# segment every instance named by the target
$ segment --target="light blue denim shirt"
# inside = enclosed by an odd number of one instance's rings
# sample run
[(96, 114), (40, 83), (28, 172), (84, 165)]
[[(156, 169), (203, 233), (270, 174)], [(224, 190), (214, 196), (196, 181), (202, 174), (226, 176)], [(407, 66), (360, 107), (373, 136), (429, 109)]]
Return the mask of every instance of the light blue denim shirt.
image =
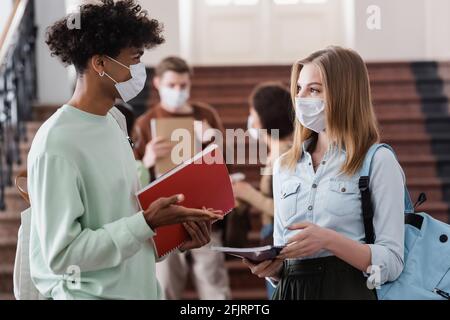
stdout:
[[(280, 158), (275, 162), (273, 182), (275, 214), (274, 244), (278, 246), (285, 245), (290, 238), (300, 231), (291, 231), (286, 228), (293, 224), (306, 221), (335, 231), (353, 240), (364, 243), (365, 235), (362, 213), (361, 198), (359, 187), (359, 173), (349, 177), (341, 172), (346, 156), (345, 150), (340, 150), (335, 146), (330, 147), (316, 172), (313, 168), (311, 155), (307, 150), (313, 140), (309, 139), (303, 145), (303, 155), (296, 167), (295, 171), (280, 166)], [(404, 245), (404, 195), (405, 175), (394, 154), (383, 147), (375, 155), (373, 160), (370, 181), (371, 196), (374, 209), (374, 228), (376, 236), (375, 244), (370, 246), (372, 257), (372, 265), (380, 266), (381, 274), (381, 283), (397, 279), (403, 269)], [(303, 258), (308, 259), (334, 255), (330, 252), (323, 250), (314, 256)]]

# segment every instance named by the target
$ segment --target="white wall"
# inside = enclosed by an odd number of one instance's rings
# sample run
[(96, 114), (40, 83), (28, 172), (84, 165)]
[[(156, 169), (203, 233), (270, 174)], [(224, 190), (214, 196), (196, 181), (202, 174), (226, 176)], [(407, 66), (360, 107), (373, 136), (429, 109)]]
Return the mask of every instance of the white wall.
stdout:
[(36, 23), (38, 27), (38, 33), (36, 53), (37, 61), (38, 97), (38, 104), (43, 105), (61, 105), (69, 100), (72, 92), (69, 80), (69, 76), (66, 69), (57, 58), (51, 56), (48, 47), (45, 43), (45, 36), (46, 28), (62, 17), (66, 14), (66, 10), (64, 1), (58, 0), (35, 0), (36, 18)]
[[(344, 45), (356, 49), (367, 61), (450, 60), (450, 0), (329, 0), (323, 4), (306, 5), (303, 0), (294, 5), (274, 6), (273, 0), (259, 0), (258, 4), (250, 6), (235, 6), (209, 7), (205, 5), (205, 0), (179, 0), (183, 2), (181, 8), (181, 24), (182, 54), (195, 64), (199, 65), (218, 64), (267, 64), (288, 63), (312, 51), (330, 44)], [(381, 30), (370, 30), (367, 26), (368, 17), (367, 8), (372, 5), (378, 6), (381, 11)], [(174, 20), (176, 13), (168, 12)]]
[(140, 0), (139, 2), (144, 9), (148, 11), (150, 17), (156, 19), (164, 24), (164, 32), (163, 32), (166, 42), (160, 46), (152, 50), (147, 51), (141, 60), (147, 65), (152, 66), (158, 63), (162, 59), (169, 55), (180, 55), (181, 40), (180, 37), (179, 0)]
[[(388, 60), (420, 60), (426, 58), (426, 48), (425, 41), (426, 39), (425, 0), (355, 0), (355, 15), (356, 19), (355, 30), (355, 49), (358, 50), (365, 59), (370, 61), (377, 60), (381, 61)], [(369, 30), (366, 24), (368, 17), (366, 10), (371, 5), (376, 5), (380, 7), (381, 11), (381, 30)]]
[[(355, 32), (355, 47), (363, 56), (367, 60), (372, 61), (433, 60), (450, 60), (450, 1), (446, 0), (354, 0), (356, 25)], [(381, 9), (381, 30), (369, 30), (366, 25), (368, 15), (365, 11), (369, 5), (378, 5)]]
[[(450, 0), (329, 0), (329, 6), (322, 11), (315, 9), (307, 10), (284, 7), (276, 10), (266, 4), (272, 0), (260, 0), (266, 3), (256, 9), (238, 8), (238, 12), (228, 9), (205, 12), (205, 7), (199, 4), (202, 0), (140, 0), (140, 4), (148, 11), (150, 16), (164, 23), (166, 43), (161, 46), (146, 53), (142, 60), (148, 65), (152, 66), (168, 55), (181, 55), (194, 65), (223, 64), (290, 64), (296, 59), (317, 48), (331, 44), (339, 44), (355, 48), (367, 61), (450, 60)], [(37, 51), (38, 67), (38, 96), (40, 104), (62, 104), (70, 97), (71, 89), (68, 72), (56, 58), (52, 58), (44, 41), (45, 28), (66, 14), (67, 7), (86, 0), (36, 0), (36, 17), (39, 30)], [(378, 5), (381, 10), (381, 30), (369, 30), (366, 25), (368, 15), (366, 11), (369, 5)], [(4, 9), (6, 0), (0, 0)], [(321, 27), (323, 19), (328, 22)]]
[(191, 4), (192, 9), (191, 26), (192, 33), (191, 47), (188, 51), (194, 64), (199, 65), (230, 65), (241, 64), (245, 65), (266, 64), (290, 64), (314, 51), (333, 44), (345, 45), (345, 27), (342, 6), (342, 0), (329, 0), (322, 3), (308, 3), (304, 1), (283, 5), (277, 4), (272, 0), (258, 0), (250, 5), (236, 5), (231, 1), (229, 5), (221, 6), (211, 6), (204, 0), (179, 0)]
[(428, 59), (439, 60), (450, 60), (450, 0), (433, 0), (431, 1), (425, 1), (425, 16), (427, 20), (426, 31), (425, 37), (427, 42), (426, 53)]

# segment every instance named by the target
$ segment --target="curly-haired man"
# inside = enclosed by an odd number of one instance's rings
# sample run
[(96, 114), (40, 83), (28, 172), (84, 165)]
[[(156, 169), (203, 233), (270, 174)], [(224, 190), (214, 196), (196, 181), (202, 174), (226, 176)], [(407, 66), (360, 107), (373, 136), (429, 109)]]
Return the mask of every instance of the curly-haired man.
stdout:
[[(220, 213), (181, 207), (183, 196), (179, 195), (158, 200), (143, 212), (139, 210), (134, 194), (138, 180), (133, 152), (118, 123), (110, 112), (117, 97), (127, 101), (136, 96), (144, 87), (146, 75), (145, 66), (139, 61), (144, 51), (163, 43), (162, 27), (158, 21), (148, 18), (147, 13), (133, 0), (114, 1), (104, 0), (95, 4), (85, 4), (80, 7), (81, 29), (69, 28), (66, 17), (49, 28), (46, 41), (53, 55), (59, 57), (63, 63), (75, 66), (78, 74), (76, 88), (72, 98), (53, 115), (39, 130), (34, 140), (28, 158), (28, 184), (32, 213), (30, 252), (30, 269), (33, 282), (42, 295), (49, 299), (160, 299), (162, 295), (155, 274), (156, 257), (151, 239), (157, 227), (183, 222), (192, 239), (183, 245), (181, 251), (203, 246), (210, 241), (210, 221), (221, 218)], [(79, 278), (75, 278), (71, 272), (78, 271)]]

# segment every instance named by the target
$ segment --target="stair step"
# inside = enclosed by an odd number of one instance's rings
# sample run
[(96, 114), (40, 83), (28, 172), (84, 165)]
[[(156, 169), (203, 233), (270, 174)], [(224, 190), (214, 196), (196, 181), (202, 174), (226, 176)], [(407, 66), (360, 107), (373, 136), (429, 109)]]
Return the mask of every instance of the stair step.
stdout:
[(14, 269), (13, 264), (1, 264), (0, 267), (0, 294), (13, 294), (14, 290), (13, 285), (13, 275)]
[(16, 235), (10, 238), (0, 238), (0, 255), (1, 259), (0, 262), (0, 266), (9, 265), (13, 265), (15, 260), (16, 247), (17, 243), (17, 233)]
[[(12, 187), (10, 187), (5, 189), (5, 195), (6, 211), (11, 212), (15, 212), (19, 213), (27, 209), (28, 207), (27, 203), (26, 203), (20, 195), (17, 190), (16, 190)], [(0, 215), (4, 214), (2, 213), (4, 212), (0, 211)]]
[(0, 212), (0, 242), (2, 238), (3, 239), (9, 239), (17, 237), (19, 226), (21, 222), (20, 221), (20, 213), (16, 213), (12, 211), (7, 211), (5, 212)]

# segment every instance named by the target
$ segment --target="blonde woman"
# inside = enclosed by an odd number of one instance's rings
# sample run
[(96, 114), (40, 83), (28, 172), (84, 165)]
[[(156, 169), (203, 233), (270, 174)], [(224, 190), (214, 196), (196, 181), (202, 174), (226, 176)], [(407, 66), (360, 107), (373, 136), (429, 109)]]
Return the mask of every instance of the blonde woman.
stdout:
[(275, 220), (274, 239), (275, 245), (286, 246), (276, 260), (253, 265), (245, 261), (255, 275), (272, 279), (274, 283), (278, 283), (273, 299), (376, 299), (376, 292), (368, 288), (365, 273), (370, 266), (378, 266), (380, 283), (396, 280), (403, 268), (404, 240), (404, 174), (394, 155), (386, 149), (380, 149), (373, 160), (370, 181), (371, 196), (374, 208), (374, 225), (376, 240), (374, 245), (366, 245), (359, 187), (359, 172), (369, 147), (379, 142), (379, 133), (371, 99), (370, 86), (367, 69), (362, 59), (356, 52), (338, 47), (330, 47), (314, 53), (307, 58), (296, 63), (293, 68), (291, 89), (297, 117), (293, 148), (275, 162), (273, 179), (274, 189)]

